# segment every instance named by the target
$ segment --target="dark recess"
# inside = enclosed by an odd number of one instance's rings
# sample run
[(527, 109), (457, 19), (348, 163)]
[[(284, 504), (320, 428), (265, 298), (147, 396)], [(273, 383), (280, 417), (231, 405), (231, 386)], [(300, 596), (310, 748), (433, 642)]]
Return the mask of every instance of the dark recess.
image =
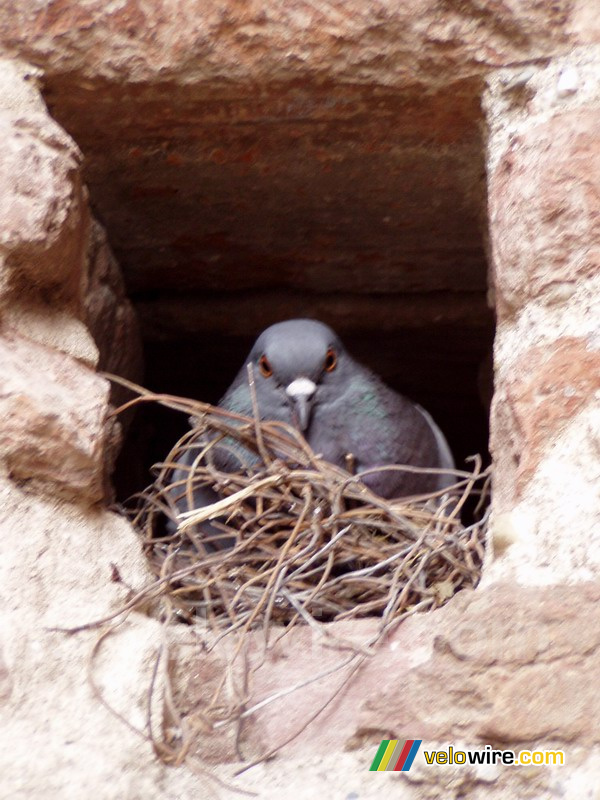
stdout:
[[(489, 384), (482, 392), (481, 365), (492, 351), (494, 317), (487, 305), (485, 146), (480, 79), (451, 82), (438, 88), (415, 85), (396, 92), (393, 87), (327, 83), (310, 79), (273, 85), (150, 84), (133, 86), (98, 78), (92, 86), (67, 74), (48, 77), (45, 95), (54, 117), (74, 137), (85, 156), (84, 173), (95, 215), (103, 222), (143, 328), (147, 388), (216, 402), (234, 377), (257, 334), (271, 322), (296, 316), (319, 318), (337, 330), (349, 350), (391, 385), (428, 409), (446, 433), (458, 462), (477, 452), (487, 457)], [(187, 424), (182, 415), (146, 407), (130, 429), (115, 477), (119, 499), (147, 484), (149, 465), (162, 459)]]
[[(399, 331), (383, 336), (375, 330), (344, 336), (346, 347), (356, 358), (380, 374), (390, 386), (420, 403), (432, 414), (447, 436), (459, 467), (464, 466), (467, 457), (479, 452), (489, 464), (488, 439), (488, 412), (485, 395), (490, 387), (482, 391), (480, 374), (493, 339), (493, 326), (490, 320), (489, 329), (476, 335), (471, 331), (446, 327), (431, 331)], [(202, 341), (178, 340), (146, 343), (146, 365), (145, 385), (150, 389), (217, 403), (243, 362), (255, 338), (254, 330), (245, 337), (203, 337)], [(165, 409), (144, 405), (137, 414), (118, 462), (115, 478), (119, 499), (124, 499), (147, 484), (151, 465), (164, 459), (171, 446), (188, 428), (185, 416)], [(453, 379), (447, 384), (449, 373)]]

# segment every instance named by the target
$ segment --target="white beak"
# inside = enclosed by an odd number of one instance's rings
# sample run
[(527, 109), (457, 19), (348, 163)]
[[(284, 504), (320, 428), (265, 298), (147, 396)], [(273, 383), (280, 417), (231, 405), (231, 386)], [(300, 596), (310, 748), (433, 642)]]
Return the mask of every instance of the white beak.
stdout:
[(306, 377), (301, 377), (296, 379), (286, 387), (285, 391), (288, 397), (292, 400), (297, 418), (297, 424), (301, 431), (305, 431), (309, 425), (311, 406), (311, 401), (316, 391), (317, 387), (315, 383)]

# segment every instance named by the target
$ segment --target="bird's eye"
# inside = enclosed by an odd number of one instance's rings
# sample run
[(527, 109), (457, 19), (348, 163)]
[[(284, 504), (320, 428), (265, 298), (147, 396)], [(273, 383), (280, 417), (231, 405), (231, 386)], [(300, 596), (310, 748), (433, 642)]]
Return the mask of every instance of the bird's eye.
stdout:
[(329, 348), (326, 355), (324, 363), (324, 369), (329, 372), (332, 372), (336, 368), (337, 362), (337, 356), (335, 352), (332, 348)]
[(258, 363), (260, 371), (263, 376), (267, 378), (271, 377), (273, 374), (273, 370), (271, 365), (269, 361), (265, 355), (262, 355), (260, 358)]

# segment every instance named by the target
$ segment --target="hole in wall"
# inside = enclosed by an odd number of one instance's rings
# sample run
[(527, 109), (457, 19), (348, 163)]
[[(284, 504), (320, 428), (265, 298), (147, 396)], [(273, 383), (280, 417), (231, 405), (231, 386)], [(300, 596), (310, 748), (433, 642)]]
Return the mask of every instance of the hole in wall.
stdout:
[[(51, 78), (44, 93), (52, 113), (78, 143), (85, 156), (84, 172), (94, 212), (105, 227), (143, 327), (147, 388), (216, 402), (228, 386), (258, 333), (269, 324), (289, 317), (308, 316), (332, 325), (350, 352), (392, 386), (428, 408), (446, 434), (459, 464), (472, 453), (487, 454), (487, 403), (491, 394), (485, 364), (493, 343), (494, 319), (486, 301), (487, 275), (485, 244), (486, 209), (483, 128), (477, 81), (463, 81), (432, 92), (419, 85), (399, 92), (384, 87), (308, 83), (235, 86), (118, 85), (98, 80), (84, 85), (70, 75)], [(187, 425), (184, 418), (162, 410), (147, 408), (137, 417), (122, 451), (115, 479), (120, 500), (147, 484), (149, 464), (162, 458)]]

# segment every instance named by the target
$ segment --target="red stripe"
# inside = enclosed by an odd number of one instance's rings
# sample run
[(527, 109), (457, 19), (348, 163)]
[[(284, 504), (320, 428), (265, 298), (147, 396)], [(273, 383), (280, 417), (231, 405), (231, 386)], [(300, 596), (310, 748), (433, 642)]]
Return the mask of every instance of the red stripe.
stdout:
[(405, 744), (393, 769), (393, 771), (401, 771), (403, 767), (409, 753), (415, 740), (406, 740)]

